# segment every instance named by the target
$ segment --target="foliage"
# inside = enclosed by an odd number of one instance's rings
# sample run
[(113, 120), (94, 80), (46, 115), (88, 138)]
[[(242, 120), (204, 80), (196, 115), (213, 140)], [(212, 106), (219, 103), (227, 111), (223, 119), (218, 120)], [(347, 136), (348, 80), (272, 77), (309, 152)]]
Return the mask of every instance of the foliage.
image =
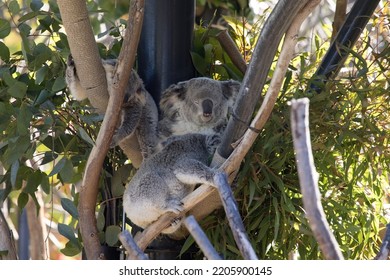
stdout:
[[(311, 130), (314, 152), (326, 214), (346, 257), (353, 259), (371, 258), (377, 251), (380, 239), (378, 234), (386, 223), (384, 209), (385, 197), (390, 192), (387, 182), (389, 167), (389, 95), (389, 44), (377, 35), (383, 33), (386, 12), (380, 9), (356, 48), (352, 49), (345, 73), (329, 84), (320, 95), (307, 92), (307, 85), (329, 44), (316, 38), (313, 51), (300, 54), (292, 62), (273, 114), (242, 166), (234, 185), (236, 195), (246, 228), (260, 258), (285, 259), (294, 251), (303, 259), (322, 258), (312, 237), (303, 212), (289, 126), (289, 109), (287, 102), (293, 98), (309, 95), (311, 102)], [(51, 224), (50, 239), (65, 241), (65, 246), (59, 246), (63, 255), (77, 256), (82, 248), (78, 227), (78, 189), (87, 159), (98, 130), (102, 117), (93, 113), (85, 102), (81, 103), (71, 99), (64, 80), (65, 62), (69, 49), (56, 1), (24, 0), (5, 0), (0, 5), (0, 162), (5, 172), (0, 177), (0, 204), (6, 200), (13, 223), (17, 224), (20, 211), (30, 198), (35, 201), (37, 207), (46, 211), (47, 224)], [(101, 195), (96, 209), (101, 241), (108, 246), (117, 246), (117, 235), (121, 222), (120, 199), (125, 181), (133, 170), (120, 151), (112, 150), (108, 154), (101, 178)], [(219, 31), (210, 25), (196, 27), (192, 56), (194, 64), (200, 75), (221, 79), (242, 79), (242, 75), (224, 51), (216, 38)], [(126, 1), (116, 1), (117, 10), (107, 1), (88, 1), (91, 22), (99, 41), (99, 47), (102, 57), (116, 57), (120, 51), (123, 21), (119, 19), (125, 12)], [(222, 17), (244, 58), (249, 62), (264, 16), (257, 22), (252, 24), (232, 13)], [(236, 259), (239, 255), (222, 210), (202, 221), (213, 244), (226, 258)], [(232, 2), (245, 6), (245, 1), (202, 1), (216, 6)], [(45, 205), (38, 205), (37, 194), (43, 194)], [(189, 238), (187, 246), (193, 241)]]
[[(313, 79), (313, 75), (329, 45), (316, 37), (313, 53), (304, 52), (296, 57), (291, 63), (273, 113), (242, 166), (238, 175), (235, 192), (249, 236), (260, 258), (271, 259), (287, 259), (293, 254), (302, 259), (318, 259), (322, 257), (305, 218), (302, 205), (291, 134), (288, 101), (293, 98), (310, 97), (310, 124), (314, 157), (318, 173), (323, 205), (330, 224), (342, 249), (344, 256), (349, 259), (372, 259), (378, 251), (381, 240), (380, 234), (389, 220), (388, 212), (386, 217), (386, 206), (388, 202), (390, 189), (388, 181), (390, 159), (389, 132), (389, 63), (388, 56), (390, 49), (389, 42), (385, 41), (381, 35), (388, 31), (386, 24), (386, 12), (389, 7), (385, 6), (371, 21), (356, 48), (349, 50), (350, 56), (342, 73), (337, 79), (330, 81), (320, 94), (311, 92), (308, 86)], [(217, 215), (209, 217), (203, 224), (214, 245), (227, 258), (236, 259), (238, 254), (236, 247), (222, 212)], [(211, 77), (225, 77), (225, 58), (214, 56), (215, 60), (209, 61), (207, 53), (218, 54), (220, 46), (214, 39), (210, 30), (207, 42), (213, 46), (204, 45), (204, 60), (213, 65), (222, 62), (223, 67), (209, 67)], [(242, 45), (241, 36), (237, 36), (237, 30), (242, 30), (243, 24), (237, 29), (237, 21), (229, 21), (232, 37), (236, 38), (238, 46)], [(204, 40), (204, 32), (201, 28), (196, 35)], [(248, 29), (247, 41), (254, 37)], [(203, 61), (197, 69), (202, 69)], [(200, 61), (194, 60), (195, 66)], [(205, 70), (202, 74), (209, 74)]]

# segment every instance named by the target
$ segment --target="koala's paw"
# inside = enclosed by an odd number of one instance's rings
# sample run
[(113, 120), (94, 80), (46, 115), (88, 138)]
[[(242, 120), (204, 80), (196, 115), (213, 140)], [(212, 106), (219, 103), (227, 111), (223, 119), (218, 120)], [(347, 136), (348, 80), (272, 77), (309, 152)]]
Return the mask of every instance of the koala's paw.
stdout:
[(180, 214), (184, 209), (183, 207), (183, 203), (179, 200), (177, 199), (171, 199), (168, 203), (166, 209), (167, 212), (172, 212), (176, 214)]
[(214, 134), (212, 135), (208, 135), (206, 138), (206, 145), (210, 153), (213, 153), (218, 146), (221, 142), (221, 135), (219, 134)]

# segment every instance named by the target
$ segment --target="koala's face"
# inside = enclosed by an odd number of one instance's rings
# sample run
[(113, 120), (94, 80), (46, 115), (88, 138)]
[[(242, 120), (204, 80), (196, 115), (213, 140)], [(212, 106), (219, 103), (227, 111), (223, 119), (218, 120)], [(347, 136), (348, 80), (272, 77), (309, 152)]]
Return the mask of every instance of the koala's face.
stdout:
[(218, 81), (207, 78), (195, 78), (188, 81), (179, 83), (172, 86), (163, 94), (160, 105), (165, 114), (176, 110), (179, 118), (186, 122), (192, 123), (198, 126), (204, 126), (211, 127), (220, 122), (226, 120), (229, 107), (233, 106), (237, 94), (239, 89), (240, 83), (233, 81)]
[(187, 83), (186, 93), (185, 105), (181, 113), (185, 119), (198, 125), (211, 125), (216, 123), (227, 116), (228, 106), (228, 99), (224, 96), (219, 82), (208, 79), (194, 79)]

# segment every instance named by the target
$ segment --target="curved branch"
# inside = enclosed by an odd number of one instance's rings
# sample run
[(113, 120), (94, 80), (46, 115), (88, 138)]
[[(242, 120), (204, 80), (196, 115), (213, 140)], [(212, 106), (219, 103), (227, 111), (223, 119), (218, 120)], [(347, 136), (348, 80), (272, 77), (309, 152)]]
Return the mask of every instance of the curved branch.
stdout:
[[(109, 98), (108, 102), (107, 109), (104, 108), (105, 116), (95, 144), (88, 159), (83, 179), (78, 209), (80, 217), (80, 224), (81, 234), (83, 238), (85, 252), (88, 259), (104, 259), (105, 257), (101, 250), (98, 234), (95, 213), (96, 203), (99, 186), (99, 180), (102, 166), (110, 144), (119, 116), (120, 110), (127, 85), (135, 60), (135, 56), (141, 31), (144, 9), (144, 0), (133, 0), (130, 5), (128, 24), (125, 35), (122, 48), (117, 62), (113, 80), (112, 91), (116, 93)], [(70, 1), (60, 0), (59, 4), (66, 28), (70, 28), (71, 33), (73, 37), (69, 37), (70, 45), (83, 48), (79, 44), (85, 39), (84, 36), (89, 37), (83, 34), (81, 30), (73, 30), (78, 23), (86, 28), (85, 11), (86, 13), (85, 1), (80, 1), (74, 0)], [(92, 76), (89, 69), (84, 72)], [(80, 9), (84, 12), (77, 11), (72, 9)], [(88, 50), (87, 57), (92, 50)], [(79, 38), (81, 42), (75, 42)], [(76, 57), (74, 56), (76, 64), (77, 62)], [(106, 80), (104, 76), (101, 80)], [(105, 84), (105, 89), (107, 92), (107, 87)], [(90, 34), (91, 30), (86, 33)], [(84, 2), (82, 6), (80, 2)], [(69, 24), (65, 24), (66, 20)]]

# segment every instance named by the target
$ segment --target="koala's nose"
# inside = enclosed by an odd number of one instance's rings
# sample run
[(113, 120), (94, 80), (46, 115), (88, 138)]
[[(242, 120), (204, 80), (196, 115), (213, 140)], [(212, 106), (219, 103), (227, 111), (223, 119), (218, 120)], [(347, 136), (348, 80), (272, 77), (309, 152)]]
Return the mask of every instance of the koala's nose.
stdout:
[(202, 101), (203, 116), (206, 117), (210, 117), (212, 114), (213, 107), (213, 103), (210, 99), (206, 99)]

